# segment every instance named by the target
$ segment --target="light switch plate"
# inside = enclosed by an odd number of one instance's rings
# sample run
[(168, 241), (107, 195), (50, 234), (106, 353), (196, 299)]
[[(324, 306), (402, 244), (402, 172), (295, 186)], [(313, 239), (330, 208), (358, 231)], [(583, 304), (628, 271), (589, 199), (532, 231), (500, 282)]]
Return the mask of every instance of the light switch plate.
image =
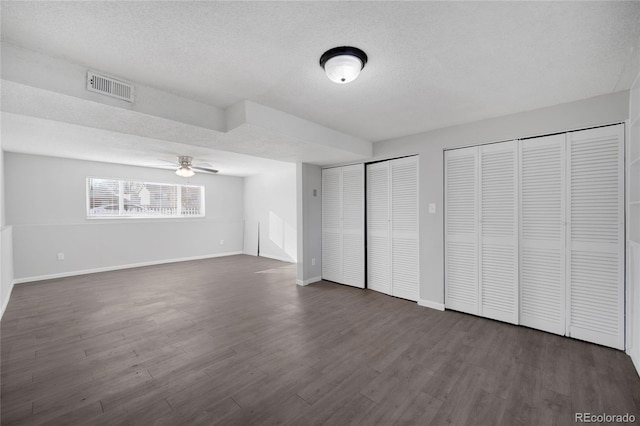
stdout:
[(429, 214), (435, 214), (436, 212), (436, 203), (429, 203)]

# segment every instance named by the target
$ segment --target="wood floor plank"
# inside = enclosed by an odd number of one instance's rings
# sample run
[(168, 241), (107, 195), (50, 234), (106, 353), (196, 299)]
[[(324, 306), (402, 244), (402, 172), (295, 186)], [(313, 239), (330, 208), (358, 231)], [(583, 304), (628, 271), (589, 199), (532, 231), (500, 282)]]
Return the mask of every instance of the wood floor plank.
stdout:
[(433, 424), (433, 420), (442, 405), (442, 400), (433, 397), (421, 391), (409, 404), (398, 420), (396, 421), (395, 425), (401, 426), (424, 425), (428, 425)]
[(232, 417), (235, 414), (241, 411), (241, 407), (231, 398), (227, 398), (210, 406), (201, 406), (197, 411), (190, 415), (186, 416), (180, 416), (180, 424), (197, 425), (209, 425), (225, 423), (229, 423), (228, 419)]
[(339, 426), (353, 424), (363, 424), (362, 420), (365, 416), (376, 408), (378, 404), (363, 395), (359, 394), (348, 403), (335, 412), (324, 424), (324, 426)]
[(29, 419), (32, 414), (32, 401), (22, 403), (3, 405), (0, 414), (0, 423), (3, 425), (18, 425), (23, 424)]
[(333, 389), (333, 391), (327, 394), (314, 403), (307, 412), (295, 418), (288, 423), (292, 425), (303, 424), (310, 419), (316, 424), (321, 424), (327, 421), (333, 415), (354, 399), (362, 389), (374, 379), (378, 373), (369, 367), (362, 367), (351, 375), (347, 377)]
[(308, 403), (295, 394), (288, 394), (288, 396), (273, 395), (258, 402), (252, 404), (248, 407), (244, 407), (240, 404), (241, 410), (228, 416), (224, 420), (224, 424), (231, 425), (280, 425), (285, 424), (292, 419), (304, 414), (308, 411), (309, 407)]
[(121, 376), (111, 377), (107, 379), (71, 386), (59, 392), (52, 392), (47, 395), (37, 399), (33, 403), (33, 415), (41, 417), (48, 416), (54, 418), (62, 414), (70, 412), (78, 407), (98, 402), (97, 407), (101, 398), (125, 389), (150, 380), (152, 378), (144, 371), (137, 371), (137, 372)]
[(102, 408), (99, 401), (95, 401), (89, 403), (77, 404), (67, 409), (63, 409), (52, 411), (45, 411), (36, 413), (28, 419), (26, 424), (39, 424), (50, 425), (73, 424), (80, 424), (87, 419), (102, 413)]
[[(628, 356), (624, 353), (620, 351), (615, 354), (617, 361), (613, 361), (619, 366), (620, 374), (624, 377), (624, 381), (628, 384), (626, 388), (629, 395), (633, 398), (635, 405), (635, 411), (640, 413), (640, 386), (638, 386), (637, 377), (637, 373), (632, 363), (628, 363)], [(620, 389), (620, 379), (616, 384), (616, 388)], [(607, 362), (613, 362), (608, 360), (607, 360)]]
[(444, 401), (433, 420), (433, 424), (465, 424), (469, 423), (473, 424), (473, 410), (476, 406), (472, 402), (477, 395), (482, 392), (482, 386), (485, 379), (485, 370), (472, 364), (469, 364), (462, 367), (462, 371), (455, 383), (451, 391)]
[(334, 390), (338, 385), (344, 381), (345, 377), (349, 377), (361, 368), (359, 362), (349, 360), (341, 363), (337, 363), (335, 368), (323, 374), (315, 380), (298, 390), (297, 394), (302, 398), (311, 404), (313, 404)]
[(541, 402), (537, 407), (534, 417), (540, 424), (551, 425), (564, 425), (573, 422), (574, 418), (571, 408), (571, 401), (569, 397), (563, 394), (558, 393), (548, 389), (542, 389)]
[(146, 404), (140, 405), (129, 411), (124, 410), (112, 411), (108, 411), (86, 419), (81, 423), (76, 423), (96, 426), (137, 425), (159, 424), (158, 419), (171, 418), (170, 422), (165, 424), (178, 424), (179, 418), (171, 408), (166, 400), (159, 400)]
[(542, 381), (543, 388), (565, 396), (570, 396), (570, 375), (571, 371), (569, 349), (565, 338), (558, 336), (549, 334), (544, 337), (547, 342), (543, 361), (544, 367)]
[(393, 425), (439, 424), (504, 425), (573, 424), (575, 412), (629, 412), (640, 418), (640, 380), (628, 356), (622, 352), (534, 330), (451, 311), (442, 312), (421, 307), (415, 303), (374, 292), (323, 281), (303, 287), (295, 286), (295, 266), (271, 259), (242, 255), (146, 267), (16, 285), (0, 325), (0, 424), (137, 425), (249, 424), (332, 425), (369, 424)]
[[(240, 407), (252, 410), (258, 410), (253, 407), (260, 406), (271, 405), (284, 399), (288, 399), (292, 394), (296, 394), (298, 390), (314, 381), (322, 374), (318, 371), (308, 367), (299, 366), (293, 367), (286, 373), (274, 374), (265, 374), (264, 378), (256, 382), (250, 387), (240, 390), (232, 395), (232, 397)], [(266, 400), (270, 401), (269, 404), (265, 403)]]
[(165, 400), (176, 393), (182, 392), (186, 392), (193, 387), (196, 387), (202, 384), (211, 382), (211, 377), (201, 371), (193, 371), (179, 377), (172, 377), (159, 380), (155, 380), (144, 382), (134, 387), (127, 389), (122, 392), (104, 396), (100, 401), (104, 412), (113, 411), (114, 413), (123, 412), (131, 412), (141, 406), (147, 405), (161, 400)]
[(440, 363), (439, 368), (432, 368), (433, 374), (428, 380), (423, 391), (432, 396), (445, 401), (453, 391), (457, 383), (464, 371), (465, 364), (463, 355), (455, 352), (453, 353), (446, 353), (440, 357), (445, 360)]
[(591, 350), (595, 364), (602, 366), (596, 370), (598, 384), (598, 389), (609, 389), (602, 396), (602, 406), (611, 412), (616, 413), (633, 413), (636, 409), (635, 402), (631, 391), (625, 388), (617, 386), (617, 383), (624, 382), (625, 378), (622, 374), (618, 363), (608, 362), (606, 361), (615, 356), (616, 350), (596, 345), (592, 345)]
[(401, 379), (394, 387), (377, 405), (374, 409), (370, 410), (366, 414), (360, 421), (364, 424), (381, 424), (392, 425), (400, 418), (411, 403), (421, 391), (427, 381), (433, 373), (423, 365), (415, 363), (407, 374), (401, 375)]
[[(506, 408), (507, 400), (498, 394), (489, 392), (483, 389), (473, 393), (469, 403), (470, 409), (465, 423), (469, 425), (488, 426), (493, 426), (501, 424)], [(537, 424), (543, 425), (547, 423), (541, 422)]]
[(604, 392), (599, 392), (600, 386), (595, 359), (591, 350), (593, 346), (585, 342), (575, 341), (571, 343), (572, 351), (570, 352), (571, 362), (571, 374), (570, 379), (571, 395), (571, 404), (572, 412), (577, 413), (603, 413), (605, 409), (604, 403)]
[(229, 372), (224, 376), (217, 376), (211, 380), (201, 382), (191, 387), (185, 392), (178, 392), (166, 399), (172, 408), (184, 416), (190, 416), (197, 412), (202, 407), (212, 405), (258, 382), (266, 376), (258, 370), (247, 367)]

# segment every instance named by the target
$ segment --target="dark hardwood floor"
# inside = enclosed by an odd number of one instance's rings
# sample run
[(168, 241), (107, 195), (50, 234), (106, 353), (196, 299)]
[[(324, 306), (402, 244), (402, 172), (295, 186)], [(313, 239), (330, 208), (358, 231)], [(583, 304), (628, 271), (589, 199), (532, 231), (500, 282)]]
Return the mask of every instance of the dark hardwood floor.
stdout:
[(563, 337), (454, 312), (438, 312), (401, 299), (326, 282), (299, 287), (294, 284), (295, 266), (277, 261), (246, 256), (232, 256), (16, 285), (1, 325), (1, 425), (60, 424), (102, 425), (121, 424), (141, 425), (208, 424), (258, 425), (279, 424), (305, 425), (328, 424), (434, 425), (455, 424), (488, 425), (572, 425), (575, 412), (618, 414), (630, 413), (640, 418), (640, 381), (629, 358), (622, 352)]

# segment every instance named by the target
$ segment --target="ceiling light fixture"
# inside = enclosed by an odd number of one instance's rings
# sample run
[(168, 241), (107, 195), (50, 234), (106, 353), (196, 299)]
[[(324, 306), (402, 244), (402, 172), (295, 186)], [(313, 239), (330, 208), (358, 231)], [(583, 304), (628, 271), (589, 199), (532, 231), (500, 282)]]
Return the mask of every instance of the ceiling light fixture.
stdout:
[(368, 58), (364, 51), (355, 47), (345, 46), (330, 49), (323, 54), (320, 59), (320, 65), (325, 71), (328, 78), (336, 83), (343, 84), (348, 83), (356, 79), (367, 62)]
[(195, 175), (195, 173), (191, 167), (192, 157), (186, 156), (179, 156), (178, 159), (180, 165), (176, 171), (176, 175), (183, 177), (191, 177)]

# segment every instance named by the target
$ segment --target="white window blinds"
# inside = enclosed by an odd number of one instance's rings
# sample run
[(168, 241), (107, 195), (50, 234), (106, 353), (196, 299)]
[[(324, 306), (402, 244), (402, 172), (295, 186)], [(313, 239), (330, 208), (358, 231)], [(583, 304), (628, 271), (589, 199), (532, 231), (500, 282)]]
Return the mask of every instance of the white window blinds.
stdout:
[(204, 217), (204, 187), (200, 186), (154, 183), (102, 178), (87, 178), (87, 218), (127, 218), (200, 217)]

